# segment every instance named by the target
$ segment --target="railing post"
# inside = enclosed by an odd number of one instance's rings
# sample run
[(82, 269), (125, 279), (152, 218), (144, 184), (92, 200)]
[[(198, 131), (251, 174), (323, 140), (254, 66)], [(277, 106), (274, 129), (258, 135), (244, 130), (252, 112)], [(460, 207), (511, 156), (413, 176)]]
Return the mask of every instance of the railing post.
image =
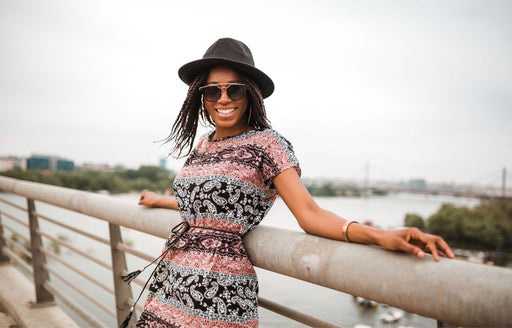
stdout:
[[(122, 237), (120, 227), (109, 222), (109, 228), (111, 248), (113, 278), (114, 282), (115, 296), (117, 320), (118, 327), (123, 322), (128, 313), (129, 307), (127, 301), (132, 298), (132, 293), (130, 285), (124, 282), (121, 277), (127, 270), (126, 258), (124, 252), (117, 250), (117, 244), (122, 242)], [(136, 316), (135, 315), (131, 317), (128, 327), (133, 327), (135, 324), (135, 320)]]
[(29, 221), (32, 261), (34, 280), (36, 297), (36, 301), (32, 306), (46, 305), (49, 303), (54, 304), (54, 297), (43, 285), (50, 280), (48, 271), (45, 269), (46, 259), (44, 253), (40, 251), (43, 246), (42, 237), (37, 233), (39, 229), (38, 220), (35, 207), (35, 203), (33, 199), (27, 198), (27, 206)]
[(453, 325), (437, 320), (437, 328), (455, 328), (458, 327)]
[(2, 220), (1, 213), (0, 216), (0, 263), (10, 262), (8, 256), (3, 253), (2, 249), (5, 247), (7, 247), (7, 243), (5, 238), (3, 229)]

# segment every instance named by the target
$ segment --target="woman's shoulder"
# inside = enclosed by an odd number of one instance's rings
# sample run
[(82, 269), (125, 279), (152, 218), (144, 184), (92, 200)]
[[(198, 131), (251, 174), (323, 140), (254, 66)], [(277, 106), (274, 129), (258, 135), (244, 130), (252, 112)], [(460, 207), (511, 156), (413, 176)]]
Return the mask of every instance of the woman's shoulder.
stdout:
[(301, 175), (298, 158), (297, 159), (291, 142), (279, 132), (273, 129), (259, 130), (260, 146), (264, 151), (271, 164), (267, 166), (267, 172), (263, 174), (270, 179), (286, 169), (291, 167), (295, 167), (299, 176)]
[(285, 141), (289, 143), (288, 139), (285, 138), (281, 133), (274, 129), (270, 128), (266, 129), (258, 130), (254, 130), (254, 134), (258, 136), (260, 138), (267, 140), (272, 140)]
[(295, 157), (293, 144), (279, 132), (273, 129), (264, 129), (256, 132), (256, 140), (253, 140), (252, 144), (261, 149), (271, 157), (276, 156), (283, 156), (293, 158), (293, 162), (297, 161)]
[(291, 147), (292, 145), (290, 141), (284, 136), (281, 133), (274, 129), (264, 129), (258, 131), (259, 135), (258, 135), (260, 139), (264, 141), (266, 143), (278, 143), (286, 147)]

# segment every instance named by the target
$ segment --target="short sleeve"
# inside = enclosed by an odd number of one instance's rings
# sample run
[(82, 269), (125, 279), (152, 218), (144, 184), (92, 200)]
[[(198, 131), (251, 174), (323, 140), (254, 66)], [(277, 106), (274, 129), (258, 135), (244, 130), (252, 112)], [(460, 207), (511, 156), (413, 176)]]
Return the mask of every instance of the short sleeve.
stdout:
[(262, 162), (263, 170), (263, 178), (266, 185), (273, 188), (272, 179), (284, 171), (290, 168), (294, 168), (300, 177), (301, 173), (301, 170), (292, 145), (289, 141), (277, 132), (273, 130), (266, 130), (263, 136), (265, 138), (264, 141), (265, 155)]

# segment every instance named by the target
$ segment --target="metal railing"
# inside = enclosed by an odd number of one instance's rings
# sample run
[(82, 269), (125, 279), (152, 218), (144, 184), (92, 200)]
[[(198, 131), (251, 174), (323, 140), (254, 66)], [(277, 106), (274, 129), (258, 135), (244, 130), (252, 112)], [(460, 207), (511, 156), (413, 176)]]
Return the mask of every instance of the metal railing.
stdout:
[[(0, 190), (27, 198), (27, 208), (0, 198), (0, 261), (12, 260), (33, 277), (36, 290), (36, 303), (53, 302), (55, 296), (90, 326), (99, 327), (102, 323), (58, 288), (48, 277), (52, 275), (120, 323), (133, 303), (131, 287), (120, 280), (120, 276), (128, 272), (125, 254), (149, 261), (154, 257), (134, 249), (122, 242), (121, 226), (165, 239), (171, 228), (181, 221), (177, 212), (163, 209), (149, 209), (138, 206), (133, 202), (113, 197), (8, 178), (0, 176)], [(457, 260), (442, 260), (437, 263), (430, 259), (421, 260), (401, 253), (385, 251), (380, 248), (334, 241), (302, 233), (264, 226), (260, 226), (244, 237), (249, 256), (255, 266), (349, 294), (356, 295), (437, 320), (439, 324), (444, 323), (460, 326), (512, 326), (512, 270), (475, 264)], [(91, 233), (38, 213), (33, 200), (53, 205), (108, 222), (108, 238), (102, 238), (100, 233)], [(43, 231), (39, 227), (39, 220), (74, 232), (97, 243), (105, 244), (111, 248), (110, 263)], [(113, 276), (113, 288), (90, 275), (85, 268), (77, 268), (43, 247), (42, 237), (79, 255), (112, 272)], [(104, 304), (86, 290), (78, 287), (46, 264), (47, 256), (114, 297), (115, 305)], [(335, 327), (337, 326), (260, 297), (258, 301), (260, 306), (313, 327)], [(30, 239), (1, 221), (5, 218), (30, 230)], [(3, 206), (26, 212), (29, 218), (28, 223), (3, 210)], [(26, 245), (7, 238), (3, 230), (8, 230)], [(135, 278), (134, 283), (143, 286), (143, 280)], [(29, 259), (31, 266), (22, 259)], [(26, 250), (28, 244), (31, 251)]]

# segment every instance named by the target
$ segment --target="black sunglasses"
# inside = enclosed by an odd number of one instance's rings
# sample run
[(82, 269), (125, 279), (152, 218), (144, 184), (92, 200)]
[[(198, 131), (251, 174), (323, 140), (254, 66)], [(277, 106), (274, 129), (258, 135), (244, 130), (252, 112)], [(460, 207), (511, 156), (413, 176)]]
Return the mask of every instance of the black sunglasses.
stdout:
[(199, 90), (202, 94), (205, 100), (211, 102), (215, 102), (221, 97), (222, 89), (226, 89), (228, 97), (232, 100), (235, 101), (242, 99), (246, 93), (246, 85), (239, 83), (228, 83), (223, 86), (218, 85), (218, 84), (199, 87)]

